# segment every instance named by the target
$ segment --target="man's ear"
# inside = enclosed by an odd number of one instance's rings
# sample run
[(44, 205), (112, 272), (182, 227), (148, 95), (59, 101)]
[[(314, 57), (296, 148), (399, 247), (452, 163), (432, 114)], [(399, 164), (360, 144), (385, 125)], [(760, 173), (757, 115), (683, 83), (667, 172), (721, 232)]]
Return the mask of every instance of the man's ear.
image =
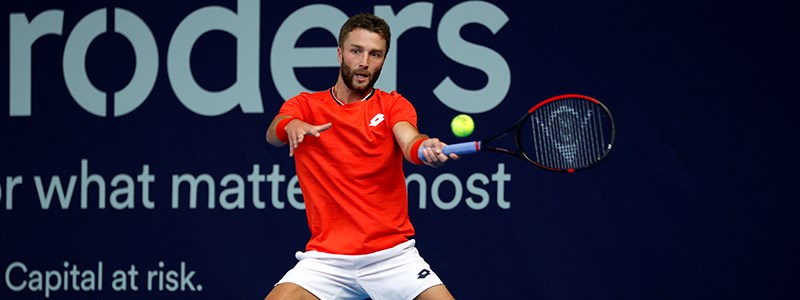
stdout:
[(340, 64), (341, 64), (343, 60), (342, 57), (342, 50), (339, 46), (337, 49), (337, 59)]

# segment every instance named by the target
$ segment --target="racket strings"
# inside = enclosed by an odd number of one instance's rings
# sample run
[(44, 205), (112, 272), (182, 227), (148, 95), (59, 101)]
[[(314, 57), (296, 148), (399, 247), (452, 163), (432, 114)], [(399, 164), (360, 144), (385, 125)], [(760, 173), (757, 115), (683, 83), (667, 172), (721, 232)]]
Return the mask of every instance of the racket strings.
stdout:
[(535, 153), (535, 161), (547, 167), (565, 170), (583, 168), (590, 166), (602, 159), (608, 150), (604, 127), (605, 122), (603, 118), (605, 112), (603, 108), (592, 102), (581, 99), (564, 99), (559, 101), (555, 101), (539, 108), (531, 114), (532, 139), (529, 143)]

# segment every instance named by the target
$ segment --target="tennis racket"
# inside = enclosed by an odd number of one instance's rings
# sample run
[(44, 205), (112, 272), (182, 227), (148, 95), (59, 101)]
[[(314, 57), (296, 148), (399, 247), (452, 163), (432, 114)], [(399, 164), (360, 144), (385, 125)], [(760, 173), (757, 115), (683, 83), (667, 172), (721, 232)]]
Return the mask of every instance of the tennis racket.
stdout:
[[(447, 155), (451, 153), (462, 155), (485, 151), (504, 153), (522, 159), (546, 170), (562, 172), (572, 172), (594, 166), (607, 157), (611, 150), (615, 137), (615, 126), (610, 112), (606, 106), (594, 98), (577, 94), (566, 94), (547, 99), (535, 105), (518, 121), (514, 125), (502, 132), (481, 141), (473, 141), (448, 145), (443, 148), (443, 153)], [(516, 150), (512, 150), (496, 147), (492, 144), (511, 133), (515, 134)], [(421, 160), (425, 160), (421, 148), (418, 154)]]

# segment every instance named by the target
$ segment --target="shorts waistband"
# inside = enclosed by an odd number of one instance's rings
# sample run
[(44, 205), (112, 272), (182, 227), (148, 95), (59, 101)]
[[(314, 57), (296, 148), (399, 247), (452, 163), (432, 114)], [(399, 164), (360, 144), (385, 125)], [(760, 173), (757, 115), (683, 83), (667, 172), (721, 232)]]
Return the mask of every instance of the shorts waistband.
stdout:
[(402, 253), (414, 248), (416, 243), (414, 239), (409, 239), (409, 240), (390, 248), (366, 254), (356, 255), (335, 254), (316, 251), (305, 251), (307, 252), (298, 251), (295, 255), (298, 260), (309, 258), (329, 260), (339, 260), (348, 262), (357, 265), (373, 263), (379, 261), (402, 254)]

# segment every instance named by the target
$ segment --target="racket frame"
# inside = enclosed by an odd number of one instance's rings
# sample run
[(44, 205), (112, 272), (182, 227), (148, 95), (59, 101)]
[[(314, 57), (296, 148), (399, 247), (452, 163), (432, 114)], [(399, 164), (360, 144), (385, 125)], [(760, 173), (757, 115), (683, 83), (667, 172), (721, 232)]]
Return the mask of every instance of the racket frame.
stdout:
[[(537, 162), (527, 153), (522, 141), (522, 127), (536, 110), (552, 102), (568, 98), (576, 98), (592, 102), (602, 108), (608, 118), (610, 134), (610, 139), (607, 143), (607, 149), (603, 152), (602, 156), (594, 160), (595, 162), (579, 169), (587, 169), (592, 167), (607, 157), (610, 153), (615, 140), (616, 132), (615, 124), (611, 112), (605, 105), (595, 98), (579, 94), (564, 94), (546, 99), (538, 103), (529, 109), (526, 114), (511, 126), (504, 130), (494, 135), (480, 141), (466, 142), (445, 146), (444, 153), (470, 154), (481, 151), (488, 151), (501, 153), (513, 156), (526, 161), (536, 166), (546, 170), (557, 172), (574, 172), (576, 168), (564, 169), (550, 167)], [(515, 134), (515, 144), (519, 151), (517, 152), (503, 148), (490, 145), (496, 141), (501, 139), (512, 132)], [(419, 157), (424, 160), (425, 159), (420, 148)]]

